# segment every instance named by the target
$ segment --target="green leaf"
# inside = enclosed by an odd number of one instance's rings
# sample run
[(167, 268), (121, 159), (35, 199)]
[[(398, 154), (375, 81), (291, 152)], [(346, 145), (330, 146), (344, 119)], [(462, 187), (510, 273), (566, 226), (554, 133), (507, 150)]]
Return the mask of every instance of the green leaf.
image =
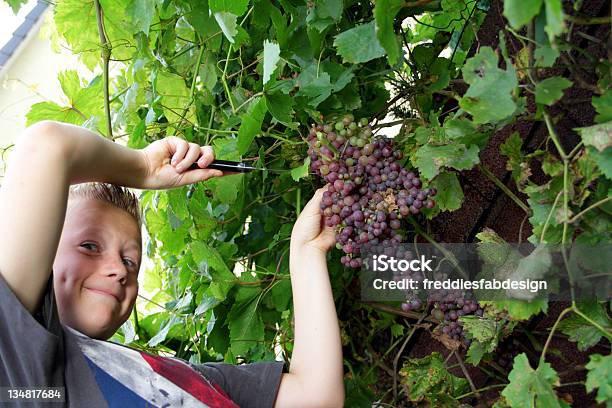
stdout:
[(264, 324), (260, 315), (257, 310), (259, 298), (242, 303), (234, 303), (228, 315), (230, 333), (231, 349), (234, 354), (239, 355), (245, 355), (251, 348), (256, 346), (264, 340)]
[(195, 114), (195, 107), (191, 104), (189, 88), (186, 86), (184, 78), (168, 71), (163, 70), (158, 73), (156, 83), (156, 88), (158, 93), (161, 97), (160, 101), (163, 106), (163, 110), (168, 122), (173, 123), (178, 121), (185, 108), (189, 106), (184, 119), (191, 120)]
[(272, 74), (276, 68), (279, 60), (280, 60), (280, 48), (278, 44), (273, 42), (269, 42), (268, 40), (264, 40), (264, 45), (263, 47), (264, 51), (263, 60), (263, 84), (265, 85), (269, 80)]
[(329, 97), (334, 87), (331, 82), (330, 75), (326, 72), (319, 72), (317, 64), (313, 63), (301, 72), (297, 80), (297, 85), (299, 86), (299, 90), (296, 95), (310, 98), (309, 105), (315, 108), (323, 101)]
[(532, 20), (540, 11), (543, 0), (531, 0), (527, 1), (523, 0), (506, 0), (504, 3), (504, 15), (508, 20), (513, 28), (518, 29)]
[(612, 89), (608, 89), (603, 95), (599, 96), (594, 96), (592, 99), (592, 104), (595, 108), (598, 114), (596, 115), (595, 120), (598, 123), (602, 123), (612, 121)]
[(553, 104), (562, 98), (564, 90), (572, 86), (573, 83), (569, 80), (563, 77), (555, 76), (546, 79), (536, 84), (535, 91), (536, 95), (535, 96), (536, 103), (551, 105)]
[(248, 150), (257, 134), (261, 131), (261, 126), (264, 118), (267, 111), (266, 106), (266, 101), (262, 98), (258, 97), (251, 104), (247, 112), (240, 117), (242, 121), (238, 133), (237, 147), (240, 155), (244, 155)]
[(307, 177), (309, 173), (310, 158), (308, 155), (305, 160), (303, 165), (295, 168), (291, 170), (291, 177), (292, 177), (294, 181), (298, 181), (302, 178)]
[(382, 57), (385, 53), (385, 49), (382, 48), (376, 36), (376, 23), (373, 21), (369, 23), (358, 25), (335, 36), (333, 45), (336, 47), (338, 54), (342, 57), (344, 62), (352, 63), (356, 64), (366, 62), (376, 58)]
[(27, 0), (6, 0), (8, 4), (11, 8), (14, 14), (16, 15), (20, 9), (22, 5), (27, 3), (29, 1)]
[(306, 22), (309, 27), (315, 28), (318, 32), (322, 32), (331, 25), (340, 21), (342, 16), (343, 6), (343, 0), (316, 0), (315, 4), (311, 8), (310, 6), (306, 18)]
[(235, 43), (235, 38), (238, 32), (237, 27), (237, 17), (235, 14), (226, 12), (214, 12), (214, 17), (226, 38), (233, 44)]
[(400, 371), (400, 375), (403, 384), (406, 388), (409, 400), (413, 402), (426, 401), (432, 406), (452, 406), (458, 403), (455, 398), (469, 389), (468, 381), (463, 378), (457, 377), (449, 373), (445, 367), (443, 359), (439, 352), (434, 352), (428, 356), (420, 359), (409, 359), (403, 366)]
[[(578, 314), (572, 314), (571, 316), (562, 320), (559, 324), (559, 328), (564, 334), (568, 335), (570, 341), (576, 342), (579, 350), (584, 351), (598, 343), (602, 337), (602, 332), (585, 320)], [(605, 329), (608, 330), (612, 329), (612, 321), (607, 314), (605, 305), (597, 302), (578, 303), (578, 309)]]
[(561, 0), (544, 0), (545, 4), (546, 16), (546, 23), (545, 30), (548, 35), (550, 43), (554, 43), (554, 37), (564, 32), (565, 30), (564, 17), (562, 2)]
[(531, 173), (529, 165), (521, 151), (523, 141), (522, 140), (519, 132), (513, 132), (500, 147), (501, 154), (507, 156), (506, 169), (511, 170), (512, 172), (512, 176), (519, 190), (521, 190), (527, 181)]
[(420, 147), (415, 156), (415, 164), (419, 169), (421, 175), (430, 180), (438, 174), (441, 168), (446, 167), (451, 167), (460, 170), (471, 169), (475, 164), (479, 163), (478, 148), (475, 144), (467, 148), (462, 144), (458, 144), (438, 146), (427, 144)]
[(592, 146), (601, 152), (612, 146), (612, 121), (595, 125), (588, 127), (578, 128), (574, 129), (581, 135), (584, 144), (588, 146)]
[(602, 152), (598, 152), (594, 149), (588, 151), (594, 158), (599, 168), (602, 172), (608, 179), (612, 180), (612, 147), (609, 147)]
[(146, 35), (148, 35), (151, 23), (155, 14), (155, 10), (158, 0), (131, 0), (126, 9), (126, 13), (131, 19), (135, 27)]
[(291, 96), (280, 93), (271, 93), (265, 95), (266, 106), (268, 110), (276, 120), (283, 124), (288, 125), (291, 123), (294, 112), (293, 110), (294, 100)]
[(45, 119), (61, 121), (78, 125), (83, 125), (87, 122), (95, 124), (92, 126), (86, 126), (92, 130), (96, 130), (95, 122), (99, 128), (106, 129), (106, 120), (103, 114), (103, 101), (101, 97), (102, 91), (102, 82), (99, 76), (95, 77), (86, 87), (82, 87), (80, 79), (76, 71), (72, 70), (59, 72), (58, 78), (67, 101), (66, 106), (61, 106), (52, 102), (43, 102), (33, 105), (31, 109), (26, 116), (28, 125)]
[(399, 43), (394, 31), (393, 23), (398, 11), (401, 10), (405, 2), (402, 0), (378, 0), (375, 4), (373, 13), (374, 15), (376, 26), (376, 36), (382, 46), (386, 51), (388, 60), (390, 65), (396, 65), (402, 51)]
[(226, 12), (231, 13), (237, 16), (240, 16), (244, 14), (248, 8), (249, 0), (208, 0), (209, 9), (214, 13), (217, 12)]
[(599, 354), (594, 354), (590, 356), (590, 360), (586, 367), (589, 370), (585, 384), (587, 393), (589, 393), (596, 389), (597, 389), (596, 401), (601, 404), (605, 403), (608, 408), (612, 403), (612, 355), (603, 356)]
[(534, 60), (535, 66), (540, 67), (552, 67), (556, 61), (560, 54), (559, 50), (551, 47), (548, 45), (538, 45), (535, 50), (534, 55)]
[[(547, 246), (543, 245), (538, 245), (529, 255), (520, 259), (516, 268), (507, 278), (513, 281), (523, 281), (527, 279), (536, 280), (541, 280), (549, 270), (552, 263), (551, 255)], [(531, 300), (535, 298), (538, 294), (537, 292), (532, 292), (527, 289), (515, 289), (517, 290), (510, 289), (505, 292), (514, 299)]]
[(222, 296), (217, 298), (222, 301), (236, 281), (236, 276), (230, 271), (225, 262), (217, 250), (205, 243), (200, 241), (194, 241), (189, 244), (189, 247), (194, 261), (198, 266), (200, 268), (204, 268), (204, 263), (212, 272), (211, 274), (213, 282), (217, 284), (221, 291)]
[(546, 361), (541, 361), (536, 371), (531, 367), (525, 353), (521, 353), (514, 360), (513, 368), (508, 377), (510, 382), (501, 393), (512, 407), (561, 408), (562, 406), (555, 393), (553, 387), (559, 385), (559, 379), (555, 370)]
[(467, 361), (474, 366), (478, 365), (483, 356), (487, 353), (492, 353), (496, 348), (501, 338), (502, 330), (506, 325), (506, 329), (513, 327), (514, 323), (500, 322), (491, 317), (461, 316), (459, 319), (462, 324), (466, 336), (472, 340), (468, 353), (468, 357)]
[(432, 181), (432, 185), (436, 188), (438, 192), (435, 198), (438, 207), (443, 211), (454, 211), (460, 208), (464, 199), (464, 194), (456, 174), (451, 172), (445, 172), (440, 174)]
[(475, 144), (481, 149), (485, 147), (489, 139), (490, 132), (480, 132), (474, 124), (474, 123), (464, 118), (459, 119), (447, 119), (444, 123), (443, 127), (446, 137), (468, 146)]
[[(518, 84), (515, 70), (512, 64), (507, 64), (507, 70), (498, 69), (498, 57), (490, 47), (486, 46), (481, 48), (478, 54), (468, 60), (462, 68), (463, 75), (466, 82), (471, 85), (459, 103), (460, 107), (472, 115), (476, 124), (498, 122), (513, 114), (517, 107), (512, 97), (512, 93)], [(490, 108), (495, 105), (495, 109)]]

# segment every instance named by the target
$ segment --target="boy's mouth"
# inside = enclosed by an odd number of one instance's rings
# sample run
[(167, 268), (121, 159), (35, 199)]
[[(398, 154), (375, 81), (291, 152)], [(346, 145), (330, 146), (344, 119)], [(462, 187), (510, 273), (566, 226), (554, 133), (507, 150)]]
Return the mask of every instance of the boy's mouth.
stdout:
[(89, 288), (85, 288), (93, 292), (105, 295), (110, 296), (117, 300), (119, 303), (119, 298), (115, 295), (109, 292), (101, 290)]

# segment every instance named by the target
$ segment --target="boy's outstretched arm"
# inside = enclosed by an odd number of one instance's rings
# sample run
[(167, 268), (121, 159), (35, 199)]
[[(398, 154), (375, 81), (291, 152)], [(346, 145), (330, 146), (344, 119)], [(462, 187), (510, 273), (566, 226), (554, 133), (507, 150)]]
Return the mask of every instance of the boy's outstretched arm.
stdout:
[(320, 206), (324, 188), (316, 191), (313, 197), (304, 208), (293, 228), (290, 247), (290, 269), (295, 321), (295, 341), (288, 375), (283, 373), (275, 407), (342, 407), (344, 402), (343, 365), (339, 326), (326, 261), (326, 253), (335, 244), (333, 229), (324, 226)]
[[(42, 296), (52, 268), (65, 219), (68, 195), (70, 185), (91, 181), (98, 181), (142, 189), (160, 189), (177, 187), (223, 174), (219, 171), (204, 169), (214, 158), (211, 148), (201, 146), (173, 137), (159, 140), (140, 150), (127, 148), (77, 126), (50, 121), (42, 121), (28, 128), (21, 134), (10, 157), (0, 191), (0, 273), (19, 300), (33, 314)], [(199, 158), (200, 169), (184, 171)], [(170, 164), (170, 158), (178, 158), (179, 169)]]

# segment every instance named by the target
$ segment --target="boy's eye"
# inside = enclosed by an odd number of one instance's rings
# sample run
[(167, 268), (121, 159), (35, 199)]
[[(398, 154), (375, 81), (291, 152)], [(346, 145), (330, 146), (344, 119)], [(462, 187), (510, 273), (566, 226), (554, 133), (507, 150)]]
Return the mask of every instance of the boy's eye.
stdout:
[(124, 261), (126, 261), (128, 266), (136, 266), (136, 265), (133, 261), (128, 258), (124, 258)]
[(90, 246), (96, 247), (97, 249), (97, 245), (92, 243), (85, 243), (80, 245), (83, 247)]

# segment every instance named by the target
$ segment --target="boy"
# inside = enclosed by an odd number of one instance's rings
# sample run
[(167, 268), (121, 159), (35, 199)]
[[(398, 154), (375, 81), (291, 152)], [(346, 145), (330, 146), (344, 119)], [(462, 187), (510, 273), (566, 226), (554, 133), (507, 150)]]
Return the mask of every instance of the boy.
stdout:
[[(21, 135), (11, 156), (0, 192), (0, 383), (3, 389), (0, 401), (10, 401), (8, 406), (18, 406), (26, 400), (12, 399), (14, 388), (65, 387), (65, 405), (77, 407), (135, 406), (286, 407), (342, 407), (344, 397), (341, 348), (339, 329), (324, 255), (334, 243), (333, 231), (322, 227), (319, 205), (324, 189), (319, 189), (303, 210), (293, 228), (290, 249), (290, 265), (295, 313), (295, 341), (289, 372), (282, 374), (282, 363), (272, 362), (238, 366), (222, 364), (191, 365), (179, 359), (158, 357), (106, 341), (129, 317), (137, 295), (137, 278), (141, 260), (140, 216), (135, 198), (116, 186), (149, 189), (173, 188), (224, 175), (220, 170), (205, 169), (214, 159), (212, 149), (172, 137), (159, 140), (140, 150), (126, 148), (76, 126), (45, 120), (30, 127)], [(79, 186), (69, 186), (87, 182), (110, 183)], [(186, 171), (196, 160), (200, 169)]]

